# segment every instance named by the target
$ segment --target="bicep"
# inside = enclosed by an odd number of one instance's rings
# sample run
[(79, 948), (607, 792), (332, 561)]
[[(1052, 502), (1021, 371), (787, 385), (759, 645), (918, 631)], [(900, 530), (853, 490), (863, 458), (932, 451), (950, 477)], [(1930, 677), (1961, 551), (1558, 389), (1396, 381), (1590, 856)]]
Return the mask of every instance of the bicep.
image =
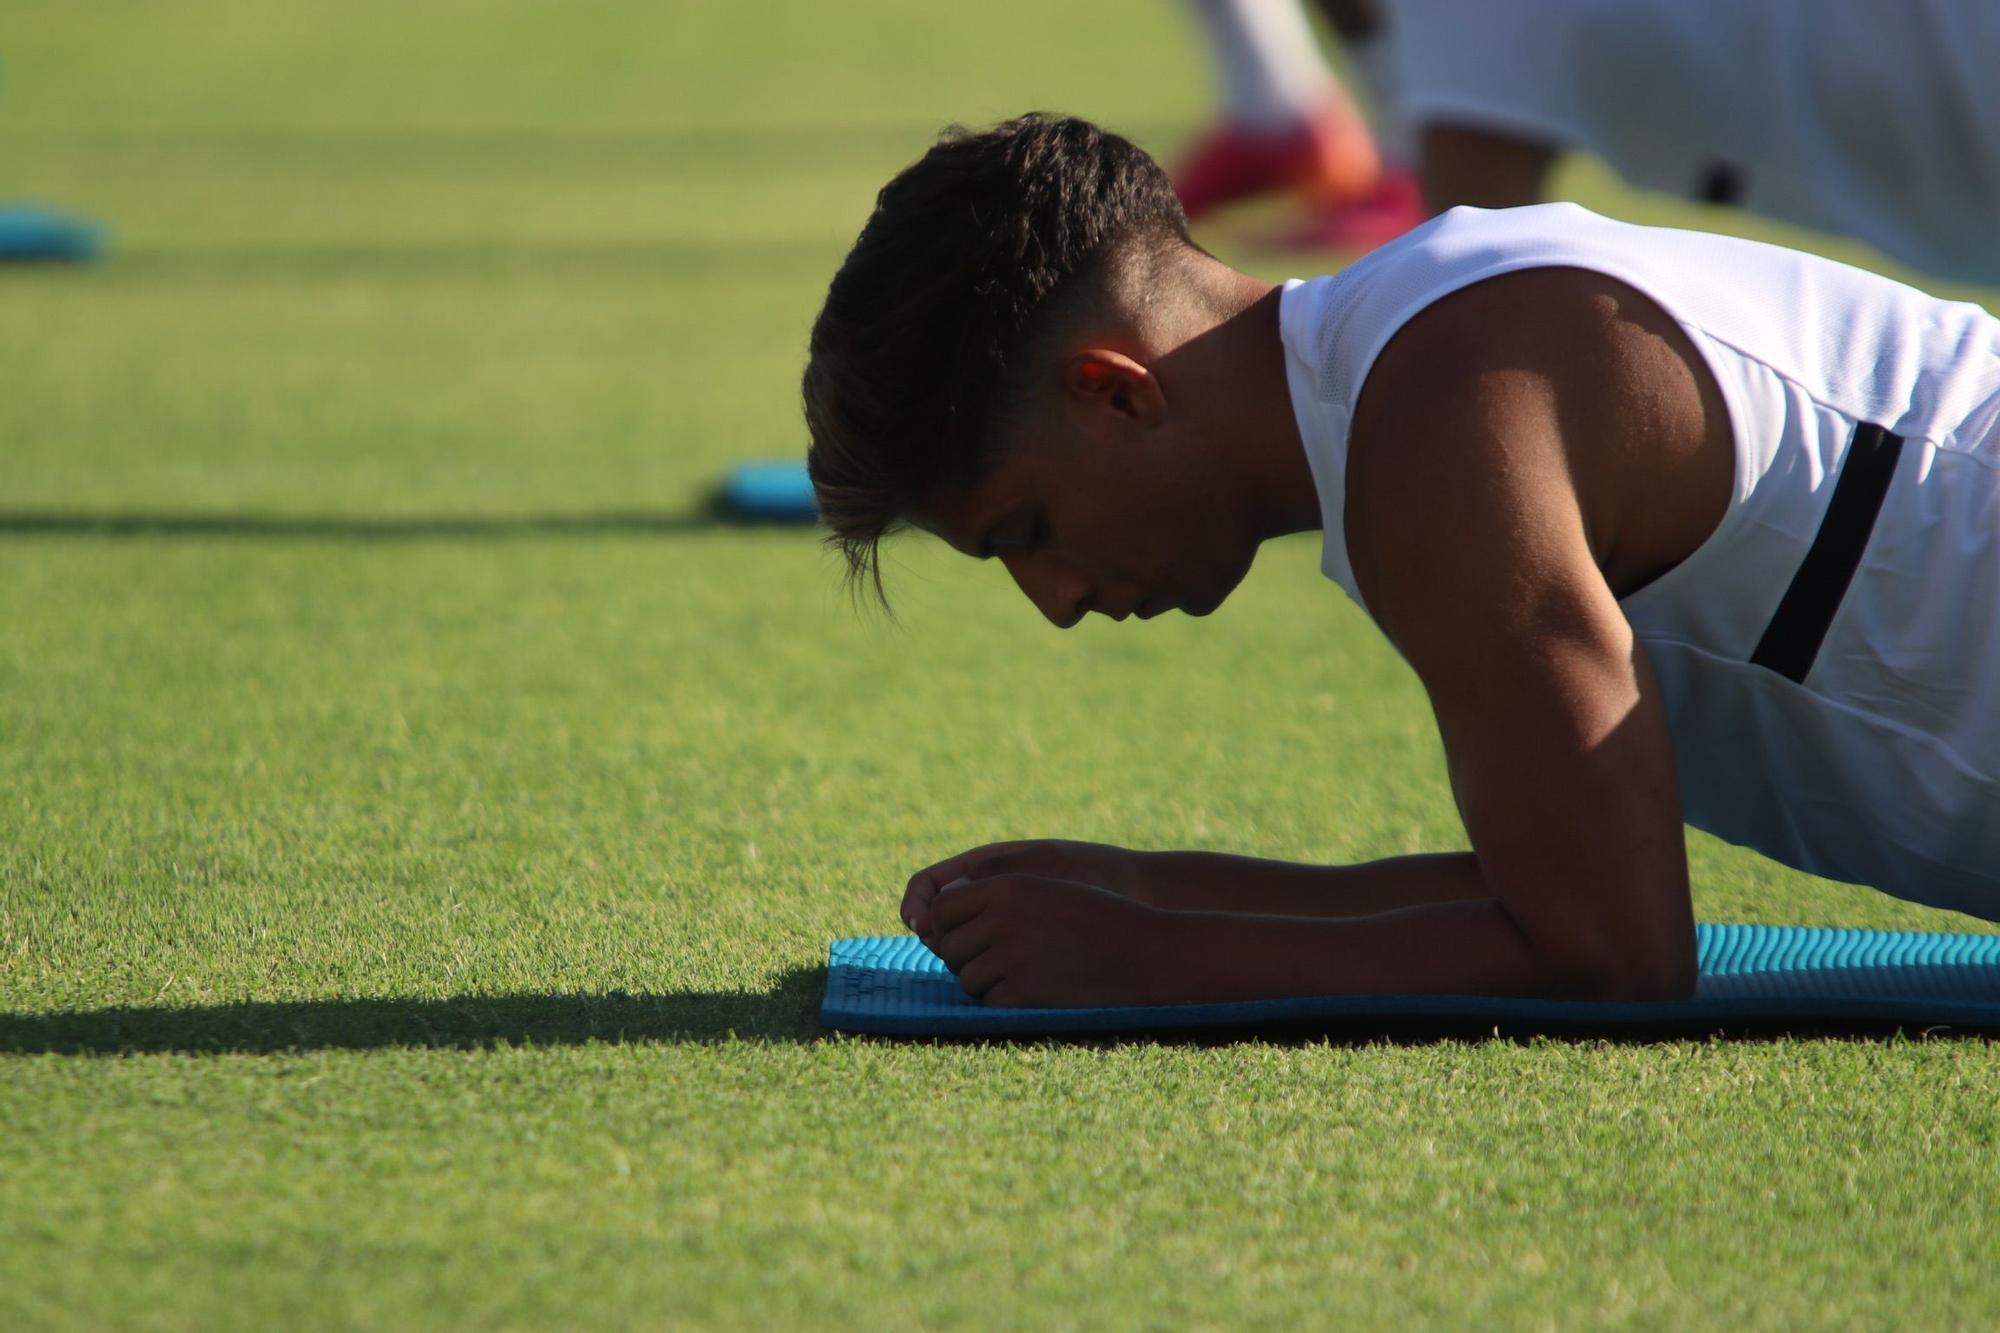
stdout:
[(1558, 407), (1556, 381), (1525, 358), (1476, 363), (1448, 387), (1420, 384), (1428, 365), (1450, 364), (1421, 338), (1385, 353), (1362, 402), (1349, 472), (1348, 545), (1357, 580), (1371, 612), (1425, 683), (1444, 743), (1455, 794), (1486, 883), (1538, 950), (1595, 978), (1623, 967), (1680, 975), (1691, 965), (1692, 934), (1680, 813), (1666, 715), (1657, 680), (1597, 564), (1561, 434), (1572, 419)]

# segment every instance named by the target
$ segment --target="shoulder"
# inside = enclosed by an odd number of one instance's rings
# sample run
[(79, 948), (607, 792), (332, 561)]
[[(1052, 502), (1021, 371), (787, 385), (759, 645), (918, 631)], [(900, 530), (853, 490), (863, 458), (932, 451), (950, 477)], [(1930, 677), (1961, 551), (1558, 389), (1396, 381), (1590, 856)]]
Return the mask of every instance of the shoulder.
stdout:
[(1579, 267), (1546, 267), (1512, 271), (1452, 292), (1415, 315), (1385, 345), (1362, 388), (1350, 432), (1345, 519), (1350, 558), (1372, 608), (1368, 569), (1406, 557), (1409, 544), (1519, 540), (1553, 525), (1574, 526), (1597, 568), (1614, 587), (1643, 580), (1693, 550), (1712, 531), (1728, 499), (1734, 457), (1720, 391), (1686, 334), (1655, 302), (1616, 278)]
[(1582, 267), (1547, 266), (1512, 270), (1465, 285), (1422, 308), (1395, 332), (1374, 362), (1356, 410), (1357, 422), (1386, 407), (1406, 410), (1415, 400), (1442, 406), (1486, 400), (1500, 384), (1531, 374), (1582, 399), (1596, 398), (1608, 372), (1617, 382), (1648, 370), (1630, 359), (1645, 332), (1657, 335), (1676, 326), (1657, 304), (1614, 277)]

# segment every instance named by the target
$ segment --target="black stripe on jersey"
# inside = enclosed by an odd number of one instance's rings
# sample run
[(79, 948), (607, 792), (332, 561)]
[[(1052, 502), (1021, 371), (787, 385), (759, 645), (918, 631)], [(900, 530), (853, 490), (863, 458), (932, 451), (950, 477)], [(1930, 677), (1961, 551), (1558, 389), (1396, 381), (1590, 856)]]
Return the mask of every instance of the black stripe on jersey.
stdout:
[(1747, 174), (1739, 164), (1719, 159), (1710, 162), (1698, 173), (1693, 194), (1695, 199), (1704, 204), (1742, 206), (1747, 194)]
[(1856, 429), (1819, 531), (1751, 657), (1751, 662), (1800, 683), (1807, 675), (1856, 570), (1897, 467), (1904, 439), (1875, 424), (1859, 423)]

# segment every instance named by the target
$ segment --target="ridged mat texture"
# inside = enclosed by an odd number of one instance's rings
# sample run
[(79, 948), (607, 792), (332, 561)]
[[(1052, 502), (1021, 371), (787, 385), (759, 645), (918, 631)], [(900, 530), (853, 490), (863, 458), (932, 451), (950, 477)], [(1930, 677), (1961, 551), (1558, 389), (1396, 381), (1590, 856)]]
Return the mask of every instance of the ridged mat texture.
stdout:
[(821, 1022), (845, 1032), (942, 1037), (1014, 1036), (1306, 1026), (1387, 1033), (1475, 1028), (1508, 1032), (1612, 1035), (1779, 1026), (1832, 1027), (1886, 1025), (2000, 1030), (2000, 935), (1983, 935), (1707, 924), (1697, 926), (1700, 975), (1695, 995), (1687, 1001), (1641, 1003), (1502, 999), (1451, 995), (1364, 995), (1206, 1004), (1084, 1009), (985, 1008), (962, 991), (947, 967), (914, 937), (857, 937), (833, 941)]

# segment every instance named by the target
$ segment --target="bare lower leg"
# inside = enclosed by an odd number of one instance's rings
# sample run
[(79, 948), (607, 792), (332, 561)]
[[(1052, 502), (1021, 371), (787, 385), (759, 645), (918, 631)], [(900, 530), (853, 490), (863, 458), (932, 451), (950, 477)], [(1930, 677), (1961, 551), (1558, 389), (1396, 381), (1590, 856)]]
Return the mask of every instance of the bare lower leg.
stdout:
[(1517, 207), (1541, 201), (1557, 150), (1550, 145), (1483, 130), (1444, 124), (1424, 125), (1420, 137), (1420, 178), (1427, 208), (1435, 215), (1459, 204), (1487, 208)]

